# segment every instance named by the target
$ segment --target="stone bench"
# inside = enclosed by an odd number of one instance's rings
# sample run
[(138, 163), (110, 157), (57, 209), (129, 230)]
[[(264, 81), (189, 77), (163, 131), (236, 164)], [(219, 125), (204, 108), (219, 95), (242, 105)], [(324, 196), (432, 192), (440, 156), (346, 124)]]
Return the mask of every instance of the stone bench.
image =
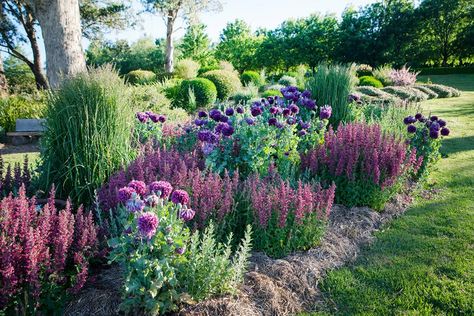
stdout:
[(37, 139), (43, 134), (45, 129), (44, 125), (45, 119), (16, 119), (16, 127), (15, 132), (8, 132), (6, 135), (10, 138), (13, 145), (21, 145), (33, 142)]

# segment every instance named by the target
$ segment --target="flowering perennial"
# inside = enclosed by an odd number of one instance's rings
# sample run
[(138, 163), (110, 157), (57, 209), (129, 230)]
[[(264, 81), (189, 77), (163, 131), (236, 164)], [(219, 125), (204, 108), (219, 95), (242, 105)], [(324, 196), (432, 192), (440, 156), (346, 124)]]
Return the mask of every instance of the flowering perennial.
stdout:
[(0, 154), (0, 197), (6, 196), (11, 192), (17, 193), (23, 184), (27, 190), (30, 185), (31, 179), (31, 174), (30, 172), (31, 168), (29, 165), (28, 157), (26, 154), (22, 165), (19, 163), (15, 163), (12, 169), (11, 163), (5, 166), (2, 156)]

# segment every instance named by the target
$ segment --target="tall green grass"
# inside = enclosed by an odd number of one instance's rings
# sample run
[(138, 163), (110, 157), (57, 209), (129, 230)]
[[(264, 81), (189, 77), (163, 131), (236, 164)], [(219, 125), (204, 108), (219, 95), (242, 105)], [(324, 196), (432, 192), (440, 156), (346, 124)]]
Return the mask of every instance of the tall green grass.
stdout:
[(351, 65), (346, 65), (338, 64), (330, 65), (323, 63), (317, 67), (317, 71), (312, 78), (309, 79), (307, 83), (307, 87), (315, 98), (318, 106), (329, 105), (332, 107), (332, 115), (330, 119), (330, 124), (336, 127), (342, 122), (347, 122), (351, 116), (351, 108), (349, 107), (348, 98), (349, 94), (353, 91), (357, 81), (355, 74), (355, 68)]
[(57, 191), (57, 196), (64, 199), (70, 197), (73, 202), (89, 204), (93, 201), (94, 191), (108, 178), (110, 174), (129, 162), (135, 156), (131, 144), (131, 131), (134, 118), (134, 114), (129, 102), (129, 96), (124, 82), (110, 66), (97, 69), (93, 69), (65, 82), (59, 90), (51, 93), (47, 103), (46, 132), (42, 139), (42, 157), (41, 173), (38, 183), (39, 188), (46, 191), (54, 184)]

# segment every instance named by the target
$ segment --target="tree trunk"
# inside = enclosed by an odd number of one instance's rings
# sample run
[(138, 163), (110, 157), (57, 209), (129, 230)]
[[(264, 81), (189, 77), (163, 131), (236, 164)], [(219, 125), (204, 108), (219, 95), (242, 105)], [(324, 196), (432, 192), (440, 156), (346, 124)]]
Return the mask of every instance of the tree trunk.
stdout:
[(3, 63), (3, 59), (1, 53), (0, 55), (0, 97), (3, 97), (7, 95), (8, 93), (8, 86), (4, 70)]
[(174, 10), (169, 10), (167, 20), (167, 25), (166, 43), (165, 64), (165, 71), (168, 73), (172, 73), (174, 70), (174, 45), (173, 40), (174, 24), (177, 16), (177, 12)]
[(41, 57), (41, 55), (35, 28), (34, 29), (34, 24), (35, 18), (29, 13), (25, 19), (25, 21), (24, 28), (25, 26), (25, 31), (29, 40), (33, 55), (33, 63), (29, 65), (35, 77), (36, 85), (39, 90), (48, 89), (49, 87), (48, 82), (46, 76), (43, 71)]
[(81, 42), (82, 35), (81, 30), (79, 5), (78, 0), (29, 0), (35, 12), (35, 15), (40, 24), (44, 41), (46, 54), (47, 75), (51, 88), (59, 88), (61, 79), (73, 76), (81, 72), (86, 71), (86, 64)]

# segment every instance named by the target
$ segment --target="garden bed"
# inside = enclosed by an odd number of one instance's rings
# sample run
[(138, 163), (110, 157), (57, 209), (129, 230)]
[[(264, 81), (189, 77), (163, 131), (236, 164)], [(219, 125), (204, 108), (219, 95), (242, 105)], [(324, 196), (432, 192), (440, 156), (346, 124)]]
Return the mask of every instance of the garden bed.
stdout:
[[(262, 253), (253, 253), (251, 260), (251, 264), (240, 293), (234, 297), (224, 297), (207, 300), (195, 305), (189, 305), (180, 311), (179, 315), (290, 315), (303, 311), (308, 311), (319, 298), (318, 282), (327, 271), (336, 268), (353, 261), (358, 255), (361, 248), (374, 240), (374, 233), (379, 230), (381, 226), (403, 213), (412, 200), (409, 193), (403, 193), (398, 195), (386, 205), (383, 212), (377, 212), (367, 207), (356, 207), (350, 208), (340, 205), (334, 205), (332, 209), (327, 230), (319, 246), (306, 252), (299, 252), (282, 259), (274, 260)], [(97, 275), (66, 308), (65, 315), (117, 315), (121, 297), (122, 275), (117, 267), (111, 267)]]

